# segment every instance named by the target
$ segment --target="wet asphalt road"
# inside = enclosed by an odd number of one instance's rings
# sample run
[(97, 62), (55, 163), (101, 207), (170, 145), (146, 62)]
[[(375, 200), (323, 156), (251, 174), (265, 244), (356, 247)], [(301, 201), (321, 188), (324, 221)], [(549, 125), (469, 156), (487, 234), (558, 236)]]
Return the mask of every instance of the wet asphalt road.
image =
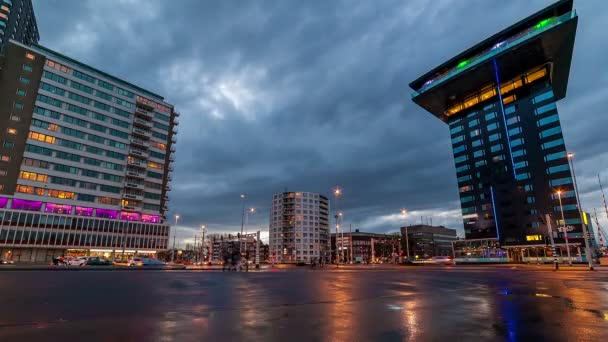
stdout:
[(296, 269), (290, 271), (237, 273), (182, 271), (89, 271), (67, 272), (32, 271), (0, 272), (0, 341), (505, 341), (608, 341), (608, 272), (552, 272), (483, 267), (475, 268), (436, 267), (393, 270), (370, 270), (348, 271)]

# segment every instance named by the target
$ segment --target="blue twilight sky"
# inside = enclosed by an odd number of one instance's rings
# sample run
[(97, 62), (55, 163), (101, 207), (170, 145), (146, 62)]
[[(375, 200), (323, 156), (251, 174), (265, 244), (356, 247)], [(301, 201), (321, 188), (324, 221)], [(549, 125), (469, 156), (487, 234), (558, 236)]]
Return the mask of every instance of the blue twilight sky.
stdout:
[[(345, 190), (339, 207), (345, 212), (345, 222), (366, 231), (395, 231), (405, 220), (398, 214), (401, 206), (411, 210), (406, 223), (420, 222), (420, 216), (432, 217), (433, 222), (462, 230), (456, 181), (447, 126), (411, 102), (408, 83), (450, 57), (553, 2), (548, 0), (515, 1), (458, 0), (298, 1), (94, 0), (33, 0), (41, 36), (41, 44), (161, 94), (181, 112), (175, 168), (170, 204), (171, 214), (180, 213), (179, 238), (190, 239), (201, 223), (214, 232), (240, 230), (240, 193), (248, 194), (248, 206), (255, 206), (259, 211), (249, 219), (249, 229), (267, 230), (271, 194), (286, 190), (328, 193), (337, 184)], [(602, 207), (596, 174), (600, 172), (608, 187), (607, 115), (608, 75), (605, 60), (608, 50), (604, 24), (608, 21), (608, 2), (600, 0), (574, 1), (580, 17), (567, 98), (558, 104), (568, 148), (576, 153), (576, 168), (584, 208)]]

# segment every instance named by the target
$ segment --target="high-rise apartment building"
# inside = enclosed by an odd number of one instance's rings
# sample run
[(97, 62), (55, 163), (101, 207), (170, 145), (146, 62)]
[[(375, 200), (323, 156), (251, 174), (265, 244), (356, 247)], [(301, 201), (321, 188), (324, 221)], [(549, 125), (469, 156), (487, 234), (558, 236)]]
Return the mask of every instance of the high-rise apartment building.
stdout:
[(316, 193), (302, 192), (285, 192), (274, 194), (270, 214), (269, 240), (270, 250), (270, 257), (276, 262), (307, 262), (324, 260), (328, 262), (330, 255), (329, 201), (327, 197)]
[(37, 44), (39, 40), (39, 35), (35, 16), (31, 0), (0, 0), (0, 53), (9, 40), (15, 40), (27, 45)]
[[(549, 6), (485, 40), (453, 58), (411, 83), (413, 101), (449, 125), (466, 237), (468, 239), (497, 239), (503, 248), (535, 245), (543, 248), (548, 241), (548, 228), (539, 217), (551, 214), (553, 218), (553, 229), (565, 226), (571, 247), (581, 245), (582, 225), (565, 143), (563, 137), (556, 102), (565, 98), (578, 19), (571, 0), (563, 0)], [(565, 243), (564, 234), (554, 232), (557, 243)]]
[(66, 250), (76, 249), (89, 253), (113, 254), (152, 253), (167, 248), (169, 228), (164, 222), (167, 209), (170, 177), (179, 114), (160, 96), (41, 46), (28, 46), (11, 40), (0, 59), (0, 112), (4, 115), (0, 125), (0, 258), (27, 261), (48, 260), (49, 256), (64, 254)]

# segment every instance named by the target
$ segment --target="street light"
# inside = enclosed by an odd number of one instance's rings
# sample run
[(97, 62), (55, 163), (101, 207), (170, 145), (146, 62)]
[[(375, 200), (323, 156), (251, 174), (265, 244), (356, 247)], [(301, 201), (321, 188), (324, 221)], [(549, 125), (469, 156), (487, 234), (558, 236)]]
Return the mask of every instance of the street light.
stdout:
[(585, 224), (585, 221), (583, 217), (583, 212), (581, 209), (581, 205), (576, 178), (573, 162), (574, 157), (574, 153), (568, 151), (567, 157), (570, 164), (570, 168), (572, 171), (574, 186), (575, 193), (577, 202), (577, 207), (579, 214), (583, 231), (585, 246), (589, 270), (594, 270), (593, 265), (592, 254), (589, 243), (589, 239), (587, 227)]
[(563, 229), (565, 238), (567, 251), (568, 263), (570, 266), (572, 265), (570, 253), (569, 243), (568, 238), (566, 225), (564, 215), (563, 207), (561, 197), (561, 190), (558, 190), (557, 192), (560, 208), (562, 224)]
[(177, 213), (175, 216), (174, 239), (173, 244), (173, 246), (171, 256), (171, 262), (174, 262), (175, 256), (175, 249), (176, 237), (176, 233), (178, 221), (180, 217)]
[[(254, 214), (256, 211), (257, 210), (253, 207), (249, 208), (245, 211), (245, 221), (247, 225), (248, 223), (248, 218), (249, 214)], [(245, 227), (245, 233), (247, 233), (246, 226)], [(243, 235), (242, 231), (241, 234), (242, 235)]]
[(203, 253), (204, 250), (206, 252), (205, 239), (206, 225), (201, 225), (202, 236), (201, 245), (201, 258), (204, 263), (205, 255), (206, 253)]
[(406, 221), (405, 223), (405, 218), (407, 214), (407, 210), (404, 208), (402, 208), (401, 211), (401, 215), (405, 216), (404, 217), (405, 228), (406, 242), (406, 247), (407, 259), (409, 262), (410, 257), (409, 244), (408, 227)]
[(336, 250), (335, 255), (337, 267), (339, 265), (340, 259), (339, 261), (338, 250), (338, 241), (339, 219), (342, 213), (338, 213), (338, 202), (339, 198), (342, 194), (342, 190), (338, 187), (337, 187), (333, 189), (333, 192), (336, 205), (336, 213), (335, 217), (336, 223), (336, 230), (335, 228), (336, 233), (335, 242)]
[(240, 196), (242, 204), (242, 217), (241, 232), (241, 236), (243, 233), (244, 222), (245, 214), (245, 206), (246, 196), (245, 194), (241, 194)]

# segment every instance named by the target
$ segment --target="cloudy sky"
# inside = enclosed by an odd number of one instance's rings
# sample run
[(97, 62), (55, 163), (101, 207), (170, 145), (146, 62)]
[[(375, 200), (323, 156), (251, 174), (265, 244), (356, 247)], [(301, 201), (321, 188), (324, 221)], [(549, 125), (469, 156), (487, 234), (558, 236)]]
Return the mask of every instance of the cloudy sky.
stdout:
[[(181, 112), (170, 214), (180, 213), (178, 238), (189, 238), (202, 223), (214, 232), (240, 230), (240, 193), (248, 194), (248, 205), (259, 209), (249, 220), (249, 230), (267, 230), (271, 194), (285, 190), (329, 193), (337, 184), (345, 190), (338, 206), (345, 211), (345, 222), (366, 231), (394, 231), (404, 222), (420, 222), (420, 216), (431, 217), (434, 223), (462, 230), (456, 181), (447, 126), (411, 102), (409, 82), (459, 52), (553, 2), (549, 0), (488, 1), (484, 0), (269, 1), (123, 0), (34, 0), (42, 44), (162, 95)], [(584, 208), (602, 207), (597, 178), (599, 171), (608, 187), (607, 113), (608, 73), (605, 62), (608, 49), (604, 23), (608, 22), (608, 3), (601, 0), (575, 1), (580, 18), (567, 98), (558, 104), (568, 148), (576, 153), (576, 169)], [(398, 214), (401, 206), (412, 212), (405, 220)]]

